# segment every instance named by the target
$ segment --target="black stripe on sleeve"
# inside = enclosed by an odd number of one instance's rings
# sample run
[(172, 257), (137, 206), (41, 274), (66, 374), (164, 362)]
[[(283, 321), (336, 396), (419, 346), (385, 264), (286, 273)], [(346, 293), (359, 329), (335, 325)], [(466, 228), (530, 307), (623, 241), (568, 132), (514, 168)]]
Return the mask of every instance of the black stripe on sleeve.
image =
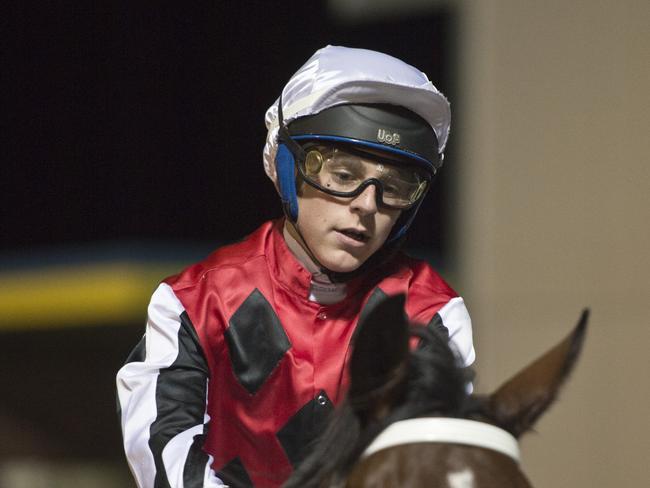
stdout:
[(146, 336), (143, 336), (142, 338), (131, 352), (127, 358), (125, 364), (136, 362), (142, 362), (145, 360), (146, 348)]
[(442, 319), (439, 313), (436, 313), (431, 320), (427, 325), (430, 330), (434, 331), (440, 335), (448, 341), (449, 341), (449, 332), (446, 326), (444, 326)]
[[(168, 367), (160, 370), (156, 387), (156, 395), (157, 417), (150, 427), (149, 445), (154, 457), (156, 469), (156, 476), (154, 484), (155, 488), (170, 488), (162, 458), (162, 451), (170, 440), (178, 434), (195, 426), (203, 424), (206, 407), (207, 380), (209, 376), (207, 363), (194, 328), (186, 312), (180, 315), (180, 325), (178, 333), (178, 354), (174, 362)], [(196, 436), (185, 464), (183, 477), (187, 486), (201, 486), (204, 477), (205, 465), (198, 464), (197, 450), (201, 449), (204, 436)]]
[(203, 449), (204, 441), (205, 443), (206, 434), (202, 434), (194, 437), (192, 446), (190, 448), (185, 464), (183, 474), (183, 482), (185, 488), (203, 488), (203, 479), (206, 466), (209, 460), (209, 457)]
[[(125, 364), (128, 364), (134, 362), (142, 362), (145, 360), (146, 350), (146, 336), (143, 336), (142, 338), (134, 348), (126, 359)], [(119, 398), (116, 393), (116, 408), (118, 419), (121, 419), (122, 414), (120, 405)]]

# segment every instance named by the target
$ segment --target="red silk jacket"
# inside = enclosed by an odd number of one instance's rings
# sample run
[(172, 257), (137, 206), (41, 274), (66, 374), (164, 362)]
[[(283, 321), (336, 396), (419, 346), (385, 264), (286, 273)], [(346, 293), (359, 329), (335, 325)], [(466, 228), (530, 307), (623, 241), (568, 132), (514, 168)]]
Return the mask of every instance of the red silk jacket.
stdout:
[(244, 241), (218, 249), (205, 260), (164, 281), (155, 292), (150, 305), (147, 332), (117, 376), (125, 447), (130, 466), (139, 485), (176, 486), (181, 479), (185, 486), (219, 486), (220, 480), (232, 487), (278, 487), (306, 453), (306, 446), (321, 430), (330, 412), (343, 398), (348, 382), (345, 366), (350, 352), (350, 340), (360, 317), (384, 296), (402, 293), (407, 295), (406, 312), (412, 321), (445, 330), (467, 365), (474, 360), (470, 320), (462, 300), (427, 263), (399, 255), (382, 274), (368, 275), (349, 282), (347, 297), (341, 302), (325, 306), (309, 300), (311, 277), (289, 250), (282, 236), (282, 220), (266, 223)]

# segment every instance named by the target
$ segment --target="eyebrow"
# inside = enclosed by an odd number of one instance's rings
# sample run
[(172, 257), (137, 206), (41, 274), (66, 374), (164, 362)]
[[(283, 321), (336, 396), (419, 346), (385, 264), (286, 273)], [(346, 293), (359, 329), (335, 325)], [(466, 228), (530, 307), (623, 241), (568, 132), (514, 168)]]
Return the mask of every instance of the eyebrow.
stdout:
[[(342, 162), (346, 162), (344, 163), (348, 165), (354, 166), (354, 169), (357, 169), (363, 167), (363, 163), (354, 155), (353, 155), (346, 153), (342, 153), (344, 156), (341, 161), (338, 162), (338, 164), (342, 164)], [(337, 163), (335, 159), (331, 158), (332, 163), (336, 164)]]
[[(389, 161), (384, 161), (379, 155), (368, 157), (347, 152), (348, 151), (340, 150), (339, 154), (344, 156), (345, 163), (352, 167), (351, 169), (357, 170), (364, 167), (364, 163), (369, 163), (373, 165), (382, 165), (384, 169), (383, 169), (382, 174), (386, 177), (391, 177), (407, 181), (411, 179), (407, 168), (401, 168)], [(335, 154), (332, 151), (332, 156)]]
[(398, 168), (392, 165), (388, 164), (384, 164), (384, 172), (387, 176), (396, 178), (402, 180), (409, 180), (411, 176), (410, 172), (405, 168)]

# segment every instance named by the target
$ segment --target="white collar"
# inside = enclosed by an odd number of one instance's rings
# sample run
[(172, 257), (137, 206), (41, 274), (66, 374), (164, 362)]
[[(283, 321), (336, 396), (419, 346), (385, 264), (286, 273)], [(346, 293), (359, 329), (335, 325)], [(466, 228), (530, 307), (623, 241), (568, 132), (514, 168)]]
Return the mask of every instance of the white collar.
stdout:
[(520, 454), (517, 440), (511, 434), (500, 428), (486, 423), (464, 419), (433, 417), (412, 419), (396, 422), (390, 425), (378, 435), (363, 453), (362, 458), (367, 457), (376, 452), (394, 446), (413, 443), (435, 442), (442, 443), (452, 443), (476, 446), (499, 452), (508, 456), (519, 463), (520, 459)]

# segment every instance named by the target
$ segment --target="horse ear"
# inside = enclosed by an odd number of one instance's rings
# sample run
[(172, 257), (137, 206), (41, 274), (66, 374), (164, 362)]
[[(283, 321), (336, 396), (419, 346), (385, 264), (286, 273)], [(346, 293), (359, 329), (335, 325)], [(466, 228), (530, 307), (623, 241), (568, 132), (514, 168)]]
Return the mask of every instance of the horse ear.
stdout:
[(404, 310), (405, 300), (404, 295), (396, 295), (382, 299), (361, 319), (355, 334), (353, 350), (349, 365), (350, 385), (348, 400), (353, 409), (359, 414), (373, 416), (391, 404), (400, 385), (405, 381), (405, 365), (409, 352), (409, 323)]
[(489, 412), (494, 422), (518, 437), (531, 428), (537, 420), (547, 409), (555, 399), (560, 388), (571, 373), (581, 351), (587, 327), (589, 310), (585, 309), (577, 325), (569, 336), (557, 345), (514, 376), (489, 397)]

